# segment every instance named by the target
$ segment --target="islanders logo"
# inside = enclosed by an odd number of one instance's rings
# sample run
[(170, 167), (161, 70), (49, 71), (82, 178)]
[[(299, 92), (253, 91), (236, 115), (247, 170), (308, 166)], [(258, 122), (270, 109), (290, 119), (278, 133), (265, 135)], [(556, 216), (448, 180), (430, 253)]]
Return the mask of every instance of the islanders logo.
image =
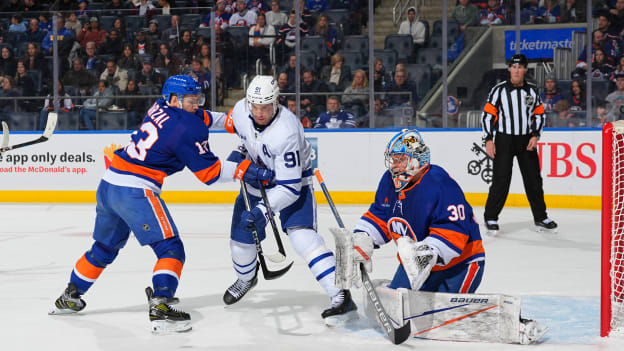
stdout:
[(113, 144), (110, 145), (104, 148), (103, 153), (105, 154), (104, 155), (105, 166), (107, 170), (111, 165), (114, 153), (114, 151), (122, 147), (123, 146), (119, 145), (113, 143)]

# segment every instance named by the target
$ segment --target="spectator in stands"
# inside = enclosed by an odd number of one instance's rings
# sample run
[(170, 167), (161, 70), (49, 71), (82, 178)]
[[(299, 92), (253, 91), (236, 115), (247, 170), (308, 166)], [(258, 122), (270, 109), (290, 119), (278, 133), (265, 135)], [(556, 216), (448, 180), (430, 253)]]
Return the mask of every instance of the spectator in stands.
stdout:
[[(606, 57), (606, 61), (613, 65), (617, 56), (617, 48), (612, 40), (608, 40), (604, 33), (599, 29), (593, 31), (592, 52), (592, 58), (591, 56), (592, 63), (595, 59), (595, 51), (598, 49), (602, 49)], [(587, 64), (586, 62), (587, 58), (586, 47), (581, 52), (578, 58), (576, 67), (584, 69), (586, 72), (587, 68)]]
[(98, 54), (112, 55), (116, 59), (120, 57), (123, 50), (124, 41), (122, 39), (119, 35), (118, 30), (112, 29), (109, 34), (107, 39), (100, 46), (98, 50)]
[(451, 19), (455, 20), (459, 25), (460, 31), (464, 31), (468, 26), (474, 26), (479, 23), (478, 8), (469, 1), (471, 0), (459, 0), (457, 5), (454, 9), (451, 15)]
[(534, 19), (534, 23), (557, 23), (560, 21), (561, 11), (558, 2), (555, 0), (544, 0), (543, 5), (539, 7), (537, 11)]
[[(134, 33), (131, 33), (127, 32), (127, 30), (124, 20), (123, 22), (121, 18), (116, 18), (114, 22), (113, 23), (113, 29), (117, 31), (120, 38), (124, 41), (131, 42), (133, 37), (134, 37)], [(160, 39), (159, 35), (156, 39)]]
[[(386, 99), (388, 106), (392, 107), (397, 106), (417, 106), (417, 90), (415, 85), (407, 80), (407, 70), (402, 67), (396, 67), (394, 74), (394, 81), (387, 85), (385, 90), (386, 94)], [(402, 94), (395, 94), (397, 93), (404, 93)]]
[(70, 12), (67, 16), (65, 22), (65, 28), (69, 30), (75, 35), (76, 35), (81, 32), (82, 28), (82, 22), (79, 21), (75, 12)]
[(592, 63), (592, 72), (591, 74), (592, 80), (612, 80), (614, 70), (614, 66), (610, 64), (607, 60), (606, 55), (603, 49), (597, 48), (594, 53), (594, 60)]
[(89, 72), (84, 68), (84, 61), (80, 58), (75, 58), (72, 62), (73, 64), (72, 69), (64, 74), (62, 81), (64, 86), (73, 86), (78, 88), (81, 95), (85, 96), (90, 94), (90, 90), (97, 82), (95, 76)]
[(547, 113), (553, 111), (556, 103), (561, 100), (565, 99), (557, 87), (557, 82), (553, 71), (546, 76), (544, 89), (540, 96), (544, 110)]
[(276, 28), (281, 28), (288, 20), (288, 16), (284, 13), (280, 11), (279, 2), (278, 0), (271, 0), (271, 11), (266, 12), (266, 19), (268, 24), (273, 26)]
[[(50, 8), (50, 10), (64, 12), (72, 11), (77, 9), (78, 7), (75, 1), (73, 0), (55, 0), (53, 4)], [(84, 1), (86, 0), (82, 0), (80, 1)]]
[(606, 105), (604, 101), (597, 103), (595, 118), (593, 116), (592, 119), (598, 121), (592, 126), (597, 127), (603, 127), (604, 123), (608, 122), (608, 112), (606, 108)]
[(286, 73), (288, 77), (288, 85), (292, 87), (294, 87), (295, 83), (296, 73), (296, 67), (297, 57), (294, 53), (289, 56), (288, 61), (284, 67), (282, 68), (281, 72)]
[(26, 32), (27, 29), (25, 25), (22, 20), (22, 16), (19, 14), (13, 14), (10, 19), (11, 23), (8, 30), (10, 32)]
[(42, 9), (40, 4), (35, 3), (35, 0), (24, 0), (23, 3), (23, 7), (22, 11), (26, 13), (31, 13), (41, 11), (41, 9)]
[[(228, 27), (232, 13), (226, 10), (226, 0), (218, 0), (216, 4), (217, 6), (215, 13), (215, 21), (217, 26), (224, 30)], [(204, 17), (199, 27), (206, 28), (210, 27), (211, 14), (209, 11)]]
[(159, 47), (159, 52), (156, 56), (153, 63), (154, 68), (164, 68), (168, 70), (168, 75), (170, 76), (177, 75), (180, 71), (181, 62), (179, 61), (178, 57), (172, 54), (169, 47), (167, 43), (161, 43)]
[(257, 15), (261, 13), (265, 14), (267, 12), (270, 10), (269, 6), (263, 1), (265, 0), (248, 0), (246, 4), (247, 9), (251, 11), (256, 12)]
[(122, 91), (122, 95), (131, 96), (132, 97), (124, 98), (120, 101), (120, 107), (124, 108), (127, 112), (128, 120), (128, 129), (136, 129), (142, 122), (143, 117), (145, 113), (145, 98), (139, 98), (140, 94), (141, 95), (137, 85), (134, 80), (129, 80), (127, 86), (126, 90)]
[(17, 61), (13, 55), (11, 48), (7, 46), (3, 46), (0, 52), (0, 74), (12, 77), (15, 76), (17, 65)]
[(344, 56), (338, 52), (331, 56), (330, 65), (324, 66), (321, 71), (320, 75), (320, 79), (326, 83), (331, 91), (343, 91), (345, 87), (351, 80), (351, 71), (349, 67), (344, 65)]
[(356, 123), (355, 116), (351, 112), (340, 109), (340, 99), (336, 96), (330, 96), (327, 100), (326, 107), (327, 105), (327, 111), (319, 115), (313, 128), (326, 128), (330, 129), (343, 128), (356, 128)]
[[(394, 123), (393, 117), (388, 109), (385, 109), (385, 103), (382, 97), (376, 96), (374, 99), (374, 113), (375, 123), (373, 127), (378, 127), (376, 128), (392, 126)], [(364, 128), (369, 126), (370, 122), (370, 113), (357, 117), (357, 126)]]
[(102, 111), (113, 105), (113, 99), (114, 93), (107, 81), (101, 80), (98, 84), (98, 88), (91, 98), (85, 100), (79, 114), (81, 119), (88, 130), (95, 130), (93, 123), (98, 110)]
[(27, 45), (27, 49), (22, 60), (25, 64), (26, 70), (37, 70), (41, 71), (42, 75), (42, 80), (47, 80), (49, 76), (49, 70), (45, 62), (44, 55), (40, 52), (38, 44), (31, 42)]
[(346, 88), (342, 97), (342, 104), (348, 109), (354, 112), (357, 116), (362, 116), (367, 109), (369, 102), (369, 94), (368, 79), (364, 70), (360, 69), (355, 71), (351, 85)]
[[(15, 88), (17, 88), (21, 91), (21, 95), (26, 97), (33, 96), (37, 96), (37, 88), (33, 79), (27, 72), (23, 61), (17, 61), (17, 68), (15, 76)], [(37, 111), (38, 100), (20, 100), (22, 111), (26, 111), (30, 112)]]
[(128, 70), (134, 70), (138, 71), (142, 68), (142, 64), (139, 59), (138, 55), (134, 52), (131, 44), (126, 43), (123, 48), (121, 56), (117, 61), (117, 66), (123, 69)]
[(249, 27), (255, 25), (257, 17), (256, 12), (250, 11), (247, 9), (245, 0), (237, 0), (236, 4), (236, 8), (237, 12), (233, 14), (230, 18), (229, 23), (230, 26), (245, 26)]
[(52, 31), (52, 24), (48, 15), (44, 13), (43, 13), (39, 15), (39, 25), (40, 29), (49, 33)]
[(210, 72), (205, 70), (200, 59), (196, 58), (191, 61), (191, 65), (190, 70), (187, 74), (195, 79), (199, 84), (202, 88), (202, 92), (205, 98), (206, 97), (210, 96), (210, 92), (211, 76)]
[(611, 25), (613, 24), (611, 12), (605, 11), (601, 11), (597, 13), (598, 17), (598, 22), (597, 29), (601, 31), (605, 35), (607, 40), (617, 40), (618, 33), (615, 31), (615, 27)]
[(286, 95), (286, 93), (294, 93), (294, 92), (289, 84), (288, 79), (288, 74), (285, 72), (281, 72), (278, 76), (278, 85), (280, 92), (278, 99), (279, 104), (286, 106), (287, 102), (287, 99), (293, 95)]
[(269, 67), (269, 49), (275, 40), (275, 30), (273, 26), (266, 24), (266, 16), (261, 12), (257, 14), (256, 24), (249, 27), (249, 54), (251, 59), (250, 63), (253, 68), (257, 60), (260, 59), (265, 68)]
[(303, 80), (300, 90), (301, 93), (324, 93), (322, 94), (312, 94), (302, 95), (300, 99), (302, 109), (306, 110), (309, 118), (314, 119), (324, 110), (326, 102), (325, 93), (329, 92), (327, 85), (322, 81), (316, 79), (316, 75), (311, 69), (305, 69), (302, 76)]
[(613, 73), (613, 79), (612, 81), (615, 85), (617, 75), (621, 73), (624, 73), (624, 54), (623, 54), (618, 58), (617, 62), (618, 62), (615, 69)]
[(188, 63), (193, 56), (195, 55), (196, 51), (195, 43), (193, 42), (190, 29), (182, 30), (180, 40), (176, 42), (173, 48), (173, 52), (182, 55), (184, 59), (181, 63), (184, 64)]
[[(63, 48), (62, 50), (61, 47), (67, 48), (68, 46), (70, 49), (73, 44), (73, 33), (69, 30), (65, 28), (65, 24), (63, 18), (59, 17), (57, 20), (57, 42), (62, 42), (58, 44), (59, 46), (59, 54), (63, 52)], [(47, 55), (52, 55), (53, 49), (53, 32), (54, 31), (50, 30), (43, 40), (42, 43), (42, 48)], [(64, 43), (68, 43), (70, 45), (65, 46)]]
[(619, 33), (620, 38), (624, 38), (623, 31), (624, 33), (624, 0), (617, 0), (614, 8), (610, 9), (610, 13), (612, 14), (614, 29), (616, 33)]
[(172, 15), (170, 20), (171, 26), (168, 28), (162, 31), (161, 38), (162, 42), (166, 43), (170, 45), (178, 41), (179, 36), (180, 32), (179, 33), (180, 15)]
[(319, 35), (325, 38), (326, 43), (329, 53), (332, 54), (335, 52), (336, 48), (337, 33), (335, 29), (329, 26), (329, 17), (325, 14), (321, 14), (318, 18), (317, 22), (310, 34), (311, 35)]
[(397, 34), (410, 35), (411, 34), (414, 48), (414, 52), (411, 54), (415, 54), (424, 44), (426, 36), (426, 28), (424, 24), (416, 18), (416, 7), (410, 7), (407, 12), (407, 19), (401, 23)]
[(43, 40), (47, 33), (39, 28), (39, 22), (38, 20), (34, 18), (30, 20), (28, 29), (26, 31), (26, 36), (27, 34), (26, 41), (28, 42), (32, 42), (36, 43), (41, 44)]
[(125, 1), (121, 0), (110, 0), (112, 1), (105, 5), (104, 9), (107, 10), (103, 13), (106, 15), (118, 16), (118, 17), (130, 15), (128, 10), (131, 9), (131, 5)]
[[(305, 8), (310, 11), (312, 12), (319, 13), (323, 13), (329, 8), (328, 5), (328, 1), (326, 0), (307, 0), (307, 2), (305, 2)], [(301, 0), (302, 2), (305, 0)]]
[(582, 0), (566, 0), (565, 3), (561, 9), (561, 16), (560, 21), (561, 23), (582, 22), (586, 22), (586, 1)]
[[(0, 97), (9, 98), (19, 97), (20, 93), (15, 89), (15, 84), (13, 78), (8, 76), (0, 77), (2, 85), (0, 92)], [(4, 99), (0, 101), (0, 111), (9, 112), (17, 112), (21, 111), (20, 106), (22, 102), (15, 99)]]
[(147, 38), (146, 34), (143, 30), (139, 30), (136, 34), (134, 43), (133, 44), (133, 49), (140, 55), (150, 55), (150, 56), (154, 55), (155, 50), (152, 44)]
[(171, 15), (173, 14), (172, 10), (171, 10), (173, 6), (172, 6), (170, 1), (168, 0), (158, 0), (158, 6), (159, 6), (158, 10), (160, 10), (160, 13), (164, 15)]
[(153, 70), (153, 59), (150, 57), (145, 57), (143, 60), (143, 66), (142, 70), (138, 72), (135, 78), (136, 81), (139, 86), (145, 85), (151, 87), (152, 93), (160, 92), (163, 82), (163, 77), (159, 74)]
[(78, 5), (78, 9), (76, 12), (78, 18), (81, 19), (88, 19), (90, 15), (89, 16), (88, 1), (86, 0), (79, 0)]
[(152, 19), (156, 12), (156, 9), (151, 0), (141, 0), (133, 6), (138, 11), (138, 15), (143, 16), (145, 16), (148, 21)]
[(385, 68), (381, 59), (375, 57), (373, 63), (374, 71), (373, 75), (374, 79), (374, 89), (376, 93), (380, 93), (384, 91), (386, 87), (389, 80), (386, 76)]
[[(74, 105), (71, 99), (69, 94), (66, 93), (63, 84), (59, 79), (58, 84), (58, 94), (60, 101), (60, 112), (70, 112), (74, 110)], [(48, 113), (54, 111), (53, 98), (53, 94), (48, 94), (46, 99), (44, 101), (44, 105), (40, 112), (39, 123), (37, 127), (38, 130), (43, 130), (46, 125), (47, 121)]]
[(114, 59), (109, 59), (106, 64), (106, 69), (100, 76), (100, 80), (105, 80), (110, 87), (116, 86), (119, 92), (120, 92), (126, 89), (128, 81), (127, 71), (117, 66)]
[(574, 115), (571, 111), (570, 105), (568, 101), (564, 99), (557, 102), (554, 107), (554, 111), (556, 112), (555, 118), (550, 118), (547, 120), (549, 127), (566, 128), (577, 127), (578, 125)]
[(479, 20), (480, 25), (499, 25), (505, 23), (505, 10), (501, 4), (500, 0), (488, 0), (487, 4), (487, 8), (480, 11)]
[(4, 12), (19, 12), (23, 11), (23, 5), (21, 1), (19, 0), (9, 0), (3, 5), (2, 6), (1, 11)]
[[(306, 113), (305, 110), (301, 110), (299, 115), (300, 117), (300, 123), (301, 121), (303, 127), (306, 128), (310, 128), (314, 127), (310, 119)], [(296, 105), (296, 100), (294, 96), (289, 96), (286, 102), (286, 105), (289, 111), (290, 111), (297, 116)]]
[[(280, 55), (279, 61), (282, 62), (288, 57), (292, 50), (295, 46), (296, 42), (296, 33), (295, 29), (296, 19), (295, 12), (296, 11), (292, 10), (289, 16), (287, 23), (282, 26), (279, 30), (277, 42), (276, 42), (279, 48), (277, 51)], [(300, 39), (307, 35), (309, 31), (308, 26), (304, 22), (300, 21), (300, 25), (299, 29), (300, 33)]]
[(77, 39), (80, 43), (81, 47), (86, 47), (87, 42), (94, 42), (97, 48), (106, 40), (107, 34), (105, 30), (99, 28), (99, 23), (97, 17), (91, 17), (89, 23), (86, 23), (80, 32), (77, 36)]
[(616, 85), (617, 89), (608, 95), (605, 99), (607, 103), (608, 115), (612, 121), (624, 118), (624, 73), (619, 73), (616, 77)]
[(85, 68), (97, 77), (101, 74), (101, 73), (105, 68), (105, 63), (100, 58), (96, 56), (96, 44), (93, 42), (87, 42), (85, 48), (85, 57), (84, 55)]
[(584, 83), (580, 80), (576, 79), (571, 82), (571, 99), (570, 103), (572, 111), (582, 111), (586, 110), (586, 97), (584, 89)]
[(158, 21), (155, 19), (153, 19), (149, 21), (147, 30), (146, 35), (148, 39), (152, 42), (160, 40), (162, 33), (160, 32), (159, 25)]

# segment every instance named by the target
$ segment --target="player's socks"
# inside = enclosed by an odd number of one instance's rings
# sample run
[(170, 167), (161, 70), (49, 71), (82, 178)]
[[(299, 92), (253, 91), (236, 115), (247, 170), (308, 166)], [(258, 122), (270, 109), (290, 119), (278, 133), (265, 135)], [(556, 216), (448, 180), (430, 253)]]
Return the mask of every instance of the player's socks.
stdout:
[(153, 296), (153, 291), (151, 287), (147, 287), (145, 291), (148, 299), (149, 313), (149, 318), (152, 324), (152, 332), (156, 333), (179, 332), (184, 332), (189, 330), (192, 328), (189, 314), (174, 308), (170, 305), (177, 303), (179, 299), (173, 298), (169, 299), (163, 296)]
[(228, 288), (224, 294), (223, 298), (224, 304), (230, 305), (236, 303), (256, 285), (258, 281), (257, 275), (259, 266), (256, 266), (255, 273), (253, 277), (250, 281), (244, 281), (239, 278)]
[(55, 302), (54, 306), (49, 312), (50, 315), (61, 314), (69, 314), (78, 312), (85, 308), (86, 303), (80, 296), (74, 283), (69, 283), (67, 287), (63, 293)]
[(330, 307), (322, 312), (322, 318), (326, 318), (332, 316), (341, 315), (352, 311), (356, 311), (357, 307), (353, 301), (349, 290), (340, 290), (340, 292), (335, 296), (331, 298), (331, 302)]

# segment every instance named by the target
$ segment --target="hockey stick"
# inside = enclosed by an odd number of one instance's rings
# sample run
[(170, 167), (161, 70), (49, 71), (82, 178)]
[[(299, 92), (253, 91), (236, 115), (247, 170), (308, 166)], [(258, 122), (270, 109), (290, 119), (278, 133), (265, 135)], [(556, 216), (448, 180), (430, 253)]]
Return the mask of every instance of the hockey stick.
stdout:
[(267, 209), (267, 212), (269, 217), (269, 221), (273, 231), (277, 244), (279, 253), (268, 255), (267, 256), (271, 261), (276, 263), (283, 262), (286, 257), (285, 250), (282, 243), (279, 231), (277, 225), (275, 221), (274, 214), (269, 203), (265, 188), (260, 182), (259, 185), (262, 198)]
[(9, 131), (7, 123), (4, 121), (2, 121), (2, 125), (3, 137), (2, 142), (0, 146), (1, 148), (5, 148), (8, 145), (9, 141)]
[[(411, 330), (410, 321), (408, 320), (406, 324), (399, 328), (395, 328), (392, 324), (383, 306), (363, 264), (361, 262), (359, 268), (361, 272), (362, 284), (366, 292), (366, 294), (371, 304), (375, 307), (375, 311), (377, 316), (378, 322), (390, 340), (394, 344), (400, 344), (407, 340), (411, 334)], [(320, 185), (333, 213), (336, 220), (340, 228), (344, 229), (345, 227), (322, 177), (319, 170), (315, 169), (314, 173)]]
[(3, 145), (0, 149), (0, 153), (27, 146), (43, 142), (49, 140), (55, 129), (57, 123), (58, 115), (54, 112), (50, 112), (48, 115), (48, 119), (43, 135), (37, 139), (22, 143), (13, 145), (4, 145), (4, 141), (8, 143), (8, 127), (5, 128), (5, 124), (3, 121), (3, 131), (4, 135), (3, 140)]
[[(256, 248), (258, 257), (264, 278), (267, 280), (271, 280), (279, 278), (283, 275), (290, 269), (294, 262), (291, 262), (289, 265), (282, 269), (277, 271), (273, 271), (269, 270), (266, 264), (259, 237), (255, 224), (252, 224), (252, 235)], [(245, 182), (241, 180), (241, 187), (246, 210), (251, 212), (251, 206), (248, 193)]]

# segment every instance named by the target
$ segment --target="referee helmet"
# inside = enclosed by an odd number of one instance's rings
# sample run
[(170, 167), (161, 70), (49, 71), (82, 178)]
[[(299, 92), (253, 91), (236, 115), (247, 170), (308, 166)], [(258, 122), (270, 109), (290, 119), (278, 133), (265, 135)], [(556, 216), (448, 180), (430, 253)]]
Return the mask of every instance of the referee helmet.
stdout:
[(508, 64), (510, 67), (515, 64), (519, 64), (524, 66), (526, 68), (528, 65), (528, 61), (525, 55), (521, 54), (516, 54), (512, 56), (508, 63)]

